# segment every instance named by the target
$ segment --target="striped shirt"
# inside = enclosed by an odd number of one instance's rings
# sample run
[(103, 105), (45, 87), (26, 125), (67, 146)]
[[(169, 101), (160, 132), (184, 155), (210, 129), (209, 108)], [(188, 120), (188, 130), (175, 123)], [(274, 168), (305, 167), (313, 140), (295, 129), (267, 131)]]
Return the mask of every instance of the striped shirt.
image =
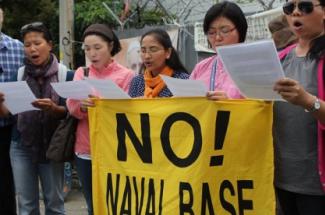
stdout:
[[(12, 38), (0, 32), (0, 83), (3, 82), (7, 82), (12, 80), (12, 77), (16, 75), (19, 67), (23, 65), (24, 52), (23, 45), (20, 41)], [(0, 127), (6, 126), (7, 125), (11, 123), (11, 122), (10, 118), (0, 118)]]

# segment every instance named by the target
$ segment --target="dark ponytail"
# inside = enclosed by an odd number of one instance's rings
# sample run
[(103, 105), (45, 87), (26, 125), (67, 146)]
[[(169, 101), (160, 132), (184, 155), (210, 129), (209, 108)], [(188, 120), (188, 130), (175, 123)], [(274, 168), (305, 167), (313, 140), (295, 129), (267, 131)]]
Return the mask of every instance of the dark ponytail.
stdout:
[[(307, 57), (311, 59), (315, 59), (318, 60), (323, 57), (325, 57), (325, 35), (321, 35), (323, 36), (318, 37), (311, 41), (311, 44), (309, 52), (307, 53)], [(323, 9), (324, 9), (325, 5), (325, 0), (319, 0), (319, 2)], [(325, 26), (325, 21), (324, 24)]]
[(179, 58), (179, 57), (175, 49), (173, 48), (175, 47), (171, 47), (171, 53), (170, 58), (166, 60), (166, 65), (167, 65), (173, 69), (175, 71), (180, 71), (188, 73), (187, 69), (184, 66)]
[(166, 64), (176, 72), (180, 71), (188, 73), (187, 69), (184, 67), (179, 57), (177, 52), (173, 46), (172, 47), (172, 43), (170, 37), (166, 31), (162, 29), (157, 28), (147, 32), (141, 37), (140, 42), (141, 44), (144, 37), (150, 35), (154, 37), (166, 50), (170, 48), (171, 50), (171, 54), (169, 58), (170, 59), (166, 59)]
[(311, 47), (307, 55), (308, 58), (314, 60), (314, 59), (318, 60), (323, 57), (325, 56), (325, 35), (321, 35), (323, 36), (318, 37), (311, 41)]

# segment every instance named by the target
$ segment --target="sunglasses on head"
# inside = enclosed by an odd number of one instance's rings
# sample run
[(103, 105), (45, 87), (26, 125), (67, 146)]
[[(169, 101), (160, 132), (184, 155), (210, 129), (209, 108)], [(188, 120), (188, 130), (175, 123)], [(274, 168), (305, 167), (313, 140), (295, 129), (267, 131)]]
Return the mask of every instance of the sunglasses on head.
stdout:
[(290, 15), (292, 14), (296, 7), (304, 14), (309, 14), (313, 12), (314, 8), (314, 7), (319, 6), (323, 6), (320, 4), (314, 5), (313, 2), (309, 1), (300, 1), (296, 3), (292, 2), (289, 2), (285, 3), (283, 7), (283, 11), (286, 15)]
[(45, 27), (43, 23), (41, 22), (32, 22), (34, 23), (30, 23), (25, 25), (21, 27), (20, 31), (23, 36), (27, 31), (29, 31), (31, 29), (35, 29), (36, 27), (36, 29)]

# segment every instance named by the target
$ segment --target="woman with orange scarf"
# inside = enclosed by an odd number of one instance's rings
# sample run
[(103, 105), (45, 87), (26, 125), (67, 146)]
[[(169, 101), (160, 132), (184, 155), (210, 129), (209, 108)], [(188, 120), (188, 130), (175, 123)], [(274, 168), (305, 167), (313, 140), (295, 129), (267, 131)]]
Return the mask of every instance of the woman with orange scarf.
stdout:
[(143, 66), (144, 72), (133, 78), (130, 85), (129, 92), (130, 97), (142, 97), (146, 98), (165, 97), (171, 97), (172, 94), (165, 84), (160, 76), (160, 74), (169, 76), (175, 78), (188, 79), (189, 75), (186, 69), (181, 62), (175, 49), (173, 48), (171, 40), (167, 32), (161, 29), (155, 29), (149, 31), (142, 36), (140, 41), (141, 45), (141, 58), (143, 62)]

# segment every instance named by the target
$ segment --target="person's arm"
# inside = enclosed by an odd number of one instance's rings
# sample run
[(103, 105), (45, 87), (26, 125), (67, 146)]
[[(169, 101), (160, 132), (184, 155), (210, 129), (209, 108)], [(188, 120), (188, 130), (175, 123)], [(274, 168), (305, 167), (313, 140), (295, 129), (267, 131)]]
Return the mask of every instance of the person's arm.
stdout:
[(130, 86), (128, 92), (128, 93), (131, 98), (135, 98), (140, 97), (140, 91), (141, 85), (140, 87), (141, 80), (140, 75), (136, 76), (131, 80)]
[(52, 99), (46, 98), (42, 98), (44, 99), (39, 99), (35, 100), (32, 104), (33, 106), (38, 108), (42, 110), (60, 118), (65, 116), (67, 112), (66, 108), (63, 106), (58, 105), (51, 100)]
[[(303, 108), (307, 110), (312, 110), (317, 99), (317, 97), (316, 96), (309, 93), (296, 81), (292, 79), (288, 78), (285, 78), (281, 79), (275, 83), (274, 90), (278, 92), (282, 97), (282, 98), (291, 103), (295, 105), (301, 106)], [(319, 99), (319, 109), (316, 110), (312, 112), (311, 113), (314, 117), (322, 123), (325, 123), (325, 102)]]
[[(66, 104), (66, 100), (62, 98), (59, 98), (59, 100), (58, 105), (49, 98), (43, 98), (41, 99), (36, 99), (32, 104), (33, 106), (38, 108), (48, 113), (57, 118), (62, 118), (66, 116), (67, 112)], [(58, 74), (58, 78), (59, 82), (64, 81), (65, 81), (68, 73), (66, 66), (65, 66), (62, 64), (58, 64), (59, 69)]]
[(124, 92), (128, 92), (130, 87), (131, 82), (135, 76), (136, 75), (132, 72), (128, 72), (130, 73), (127, 73), (125, 78), (122, 84), (122, 86), (120, 86), (123, 90)]
[[(66, 102), (69, 113), (78, 119), (83, 119), (88, 117), (87, 113), (87, 109), (83, 103), (83, 101), (71, 99), (67, 99), (67, 101)], [(73, 81), (80, 80), (82, 80), (84, 77), (84, 71), (82, 67), (80, 67), (75, 71), (75, 75), (74, 76)], [(85, 101), (87, 101), (86, 99)]]

